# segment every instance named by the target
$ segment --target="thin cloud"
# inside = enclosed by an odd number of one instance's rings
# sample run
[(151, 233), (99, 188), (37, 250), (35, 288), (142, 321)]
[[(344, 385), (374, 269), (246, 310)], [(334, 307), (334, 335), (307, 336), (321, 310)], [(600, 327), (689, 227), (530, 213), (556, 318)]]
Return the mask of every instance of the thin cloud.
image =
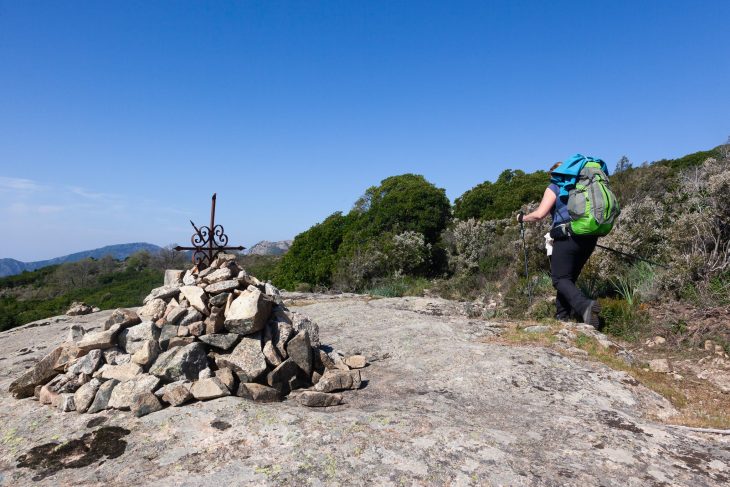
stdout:
[(0, 189), (12, 190), (17, 191), (39, 191), (43, 189), (41, 185), (34, 181), (28, 179), (18, 178), (4, 177), (0, 176)]
[(84, 197), (84, 198), (97, 200), (102, 199), (107, 199), (112, 197), (112, 195), (96, 192), (90, 191), (83, 188), (74, 186), (68, 188), (70, 192), (76, 195)]

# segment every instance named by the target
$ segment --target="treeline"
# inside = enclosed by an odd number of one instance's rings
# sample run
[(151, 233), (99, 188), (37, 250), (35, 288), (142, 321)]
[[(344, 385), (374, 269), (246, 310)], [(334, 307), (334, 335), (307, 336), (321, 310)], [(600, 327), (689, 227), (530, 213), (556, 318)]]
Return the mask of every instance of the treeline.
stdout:
[[(109, 256), (98, 259), (89, 258), (76, 262), (51, 266), (0, 279), (0, 331), (8, 329), (41, 319), (65, 313), (73, 301), (82, 301), (102, 309), (139, 306), (152, 289), (163, 284), (164, 269), (188, 269), (191, 265), (189, 254), (174, 251), (170, 245), (158, 252), (139, 251), (121, 262)], [(255, 275), (265, 280), (271, 279), (278, 257), (253, 255), (249, 256), (240, 255), (239, 260), (241, 265)]]
[[(482, 182), (459, 197), (451, 207), (444, 191), (418, 175), (408, 174), (387, 178), (378, 186), (368, 188), (348, 213), (335, 213), (296, 237), (289, 252), (268, 272), (275, 284), (286, 289), (361, 291), (384, 295), (419, 294), (425, 290), (445, 297), (496, 302), (501, 313), (550, 316), (549, 296), (553, 296), (543, 238), (550, 223), (527, 225), (528, 258), (533, 277), (530, 283), (525, 282), (519, 228), (514, 220), (517, 210), (532, 207), (539, 201), (549, 181), (546, 171), (528, 173), (518, 170), (506, 170), (494, 182)], [(636, 320), (642, 303), (660, 300), (682, 300), (701, 306), (728, 304), (730, 296), (730, 143), (675, 159), (633, 165), (625, 156), (618, 162), (610, 180), (624, 211), (612, 234), (601, 241), (624, 252), (641, 255), (665, 264), (667, 268), (647, 266), (602, 250), (591, 259), (579, 284), (592, 296), (605, 299), (606, 315), (612, 318), (616, 329)], [(525, 291), (529, 287), (539, 297), (529, 310)]]
[(109, 256), (97, 260), (90, 258), (75, 262), (52, 266), (0, 279), (0, 332), (29, 322), (65, 313), (73, 301), (83, 301), (103, 309), (132, 306), (138, 306), (150, 290), (162, 284), (164, 269), (185, 266), (185, 256), (168, 248), (153, 254), (146, 251), (137, 252), (124, 261), (118, 261)]

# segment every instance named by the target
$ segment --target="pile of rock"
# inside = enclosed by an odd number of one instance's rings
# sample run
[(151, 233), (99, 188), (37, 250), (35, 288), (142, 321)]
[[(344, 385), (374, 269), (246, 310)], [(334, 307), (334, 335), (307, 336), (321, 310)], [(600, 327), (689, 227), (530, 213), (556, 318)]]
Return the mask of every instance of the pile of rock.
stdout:
[(282, 303), (279, 291), (269, 283), (263, 283), (239, 268), (233, 255), (220, 254), (209, 267), (199, 272), (194, 268), (186, 272), (173, 270), (166, 271), (164, 285), (152, 291), (137, 312), (117, 309), (106, 322), (103, 331), (87, 333), (78, 325), (71, 325), (68, 339), (10, 385), (9, 391), (17, 398), (32, 397), (65, 411), (93, 413), (109, 408), (130, 410), (139, 417), (167, 406), (179, 406), (194, 400), (205, 400), (232, 395), (263, 402), (280, 401), (296, 389), (296, 399), (305, 406), (330, 406), (342, 403), (342, 395), (335, 392), (361, 387), (360, 369), (367, 365), (365, 357), (358, 355), (346, 357), (320, 344), (318, 326), (306, 317), (289, 311)]
[(76, 316), (89, 314), (95, 312), (99, 312), (100, 310), (99, 308), (91, 306), (83, 302), (73, 302), (70, 306), (65, 315), (72, 316)]

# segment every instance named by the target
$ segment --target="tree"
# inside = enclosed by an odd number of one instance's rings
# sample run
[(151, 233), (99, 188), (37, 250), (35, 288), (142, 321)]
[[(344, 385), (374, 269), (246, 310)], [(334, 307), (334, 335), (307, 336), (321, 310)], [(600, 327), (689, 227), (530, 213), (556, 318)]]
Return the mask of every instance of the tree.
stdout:
[(273, 281), (277, 286), (288, 289), (293, 289), (300, 283), (329, 286), (338, 260), (337, 254), (347, 229), (353, 218), (349, 216), (343, 216), (341, 212), (336, 212), (320, 223), (315, 225), (308, 230), (296, 236), (289, 250), (284, 256), (274, 274)]
[(730, 137), (729, 135), (724, 145), (719, 146), (719, 152), (721, 159), (722, 160), (726, 161), (730, 161)]
[(461, 220), (467, 220), (471, 218), (483, 220), (494, 220), (508, 217), (524, 205), (541, 200), (549, 180), (547, 172), (543, 171), (527, 174), (520, 170), (505, 170), (499, 176), (495, 183), (486, 181), (467, 191), (455, 200), (454, 217)]
[(615, 174), (626, 171), (627, 170), (633, 168), (632, 164), (629, 159), (626, 155), (623, 155), (618, 161), (614, 172)]
[(388, 231), (395, 234), (407, 231), (417, 232), (424, 235), (428, 243), (436, 242), (441, 232), (445, 228), (450, 216), (450, 203), (443, 189), (436, 187), (422, 176), (413, 174), (404, 174), (387, 178), (378, 186), (369, 187), (365, 193), (356, 203), (351, 214), (353, 216), (358, 240), (368, 239)]

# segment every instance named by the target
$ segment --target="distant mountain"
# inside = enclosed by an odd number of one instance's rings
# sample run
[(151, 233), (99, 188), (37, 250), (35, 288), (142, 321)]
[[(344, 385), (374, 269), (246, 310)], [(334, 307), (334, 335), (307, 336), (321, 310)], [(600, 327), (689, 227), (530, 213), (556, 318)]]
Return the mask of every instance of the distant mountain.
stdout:
[(263, 241), (256, 244), (245, 252), (249, 255), (283, 255), (288, 251), (292, 243), (292, 240), (286, 240), (277, 242)]
[(9, 258), (0, 259), (0, 277), (8, 276), (22, 273), (24, 271), (30, 271), (52, 265), (79, 261), (88, 258), (100, 259), (105, 256), (109, 255), (118, 260), (122, 260), (139, 251), (145, 250), (151, 252), (158, 252), (162, 248), (156, 245), (147, 243), (129, 243), (106, 246), (101, 248), (79, 252), (47, 260), (31, 262), (23, 262)]

